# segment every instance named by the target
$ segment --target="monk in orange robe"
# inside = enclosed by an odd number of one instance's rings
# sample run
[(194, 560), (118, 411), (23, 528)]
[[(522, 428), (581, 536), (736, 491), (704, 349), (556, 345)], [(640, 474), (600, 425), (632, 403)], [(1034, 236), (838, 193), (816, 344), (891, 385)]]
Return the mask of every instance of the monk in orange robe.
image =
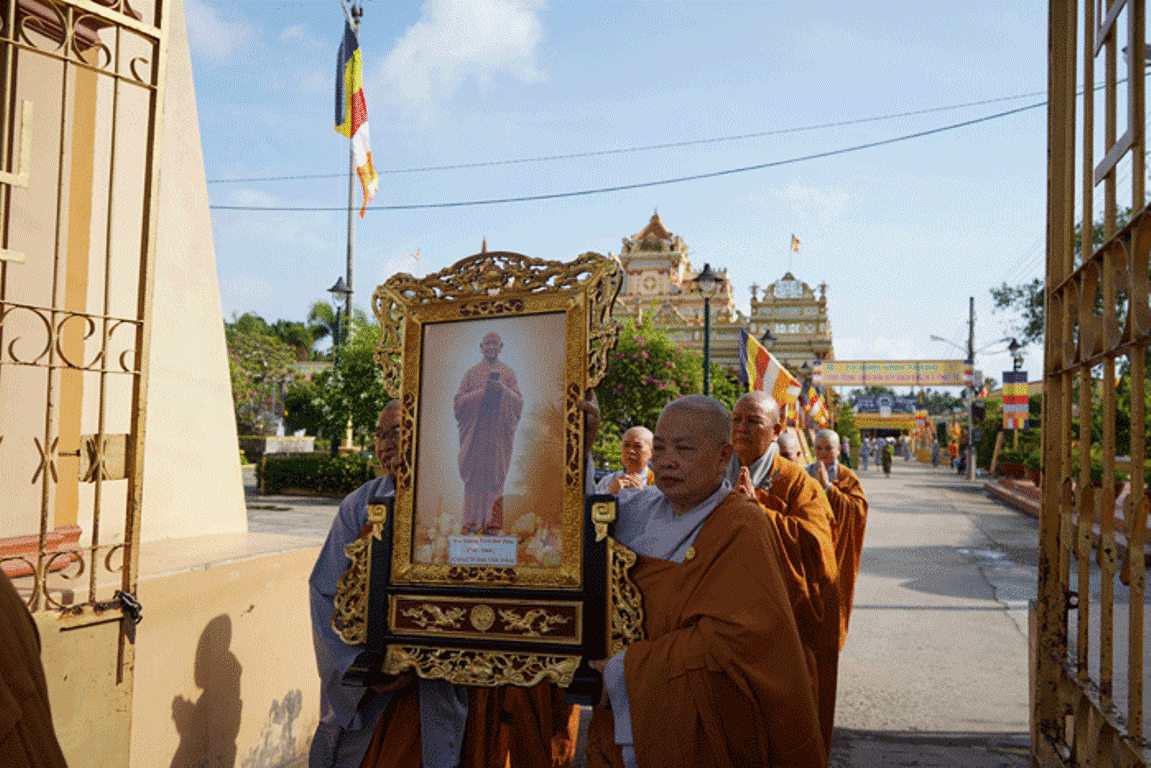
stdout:
[(580, 718), (579, 708), (565, 703), (565, 690), (552, 683), (545, 682), (527, 689), (509, 685), (491, 688), (470, 687), (468, 721), (464, 736), (464, 750), (460, 768), (569, 768), (573, 765)]
[(840, 437), (834, 430), (826, 429), (817, 433), (815, 440), (816, 462), (807, 466), (807, 470), (825, 490), (834, 514), (833, 539), (835, 544), (840, 601), (840, 649), (846, 640), (855, 584), (860, 565), (868, 507), (868, 502), (856, 474), (837, 460), (840, 449)]
[(759, 503), (779, 538), (782, 557), (781, 563), (808, 665), (811, 670), (825, 752), (830, 754), (832, 740), (839, 643), (839, 613), (838, 570), (833, 536), (834, 518), (827, 496), (801, 466), (780, 456), (777, 441), (782, 429), (778, 405), (769, 394), (755, 390), (739, 398), (732, 413), (732, 441), (739, 465), (735, 487)]
[(645, 637), (608, 659), (592, 662), (604, 675), (606, 708), (596, 708), (588, 734), (588, 766), (622, 768), (634, 766), (826, 766), (828, 757), (819, 729), (812, 683), (788, 594), (778, 537), (758, 505), (733, 490), (725, 475), (731, 456), (730, 415), (718, 400), (691, 394), (669, 403), (660, 416), (655, 433), (652, 464), (657, 487), (621, 490), (615, 536), (639, 555), (631, 575), (643, 594)]
[(464, 486), (463, 533), (499, 533), (502, 528), (502, 500), (504, 483), (510, 466), (514, 437), (521, 413), (523, 402), (514, 371), (498, 359), (504, 343), (496, 332), (486, 334), (480, 346), (484, 359), (466, 372), (454, 401), (454, 411), (459, 431), (460, 451), (458, 461), (459, 471)]
[(6, 574), (0, 571), (0, 755), (5, 768), (65, 768), (66, 763), (53, 728), (46, 681), (41, 659), (40, 637), (35, 623)]

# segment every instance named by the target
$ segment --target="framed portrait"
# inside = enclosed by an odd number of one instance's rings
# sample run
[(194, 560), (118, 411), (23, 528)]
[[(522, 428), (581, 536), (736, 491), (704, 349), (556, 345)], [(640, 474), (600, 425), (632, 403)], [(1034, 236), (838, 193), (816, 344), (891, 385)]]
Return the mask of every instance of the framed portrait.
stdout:
[(365, 637), (371, 653), (363, 669), (378, 663), (390, 675), (411, 667), (419, 674), (472, 685), (531, 684), (547, 679), (568, 686), (582, 657), (602, 658), (611, 643), (611, 542), (605, 538), (614, 516), (614, 498), (587, 497), (584, 416), (578, 404), (602, 378), (618, 332), (609, 314), (623, 279), (617, 261), (590, 252), (566, 264), (506, 252), (478, 253), (426, 278), (395, 274), (373, 294), (373, 308), (384, 332), (377, 353), (388, 391), (401, 400), (401, 458), (394, 497), (374, 506), (377, 531), (370, 535), (357, 586), (347, 587), (366, 617)]

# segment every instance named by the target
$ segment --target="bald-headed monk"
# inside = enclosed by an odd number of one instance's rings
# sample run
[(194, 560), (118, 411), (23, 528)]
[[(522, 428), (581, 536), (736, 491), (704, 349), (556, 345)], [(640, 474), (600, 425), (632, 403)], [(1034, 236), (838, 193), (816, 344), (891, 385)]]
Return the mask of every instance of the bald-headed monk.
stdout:
[(802, 459), (802, 450), (797, 437), (794, 433), (787, 431), (783, 431), (776, 440), (778, 447), (779, 454), (785, 459), (794, 463), (800, 463)]
[(641, 488), (650, 485), (654, 480), (654, 475), (648, 465), (651, 458), (653, 433), (644, 426), (635, 426), (623, 433), (621, 444), (621, 456), (623, 469), (606, 475), (595, 485), (596, 493), (618, 494), (622, 488)]
[(766, 392), (752, 391), (740, 398), (733, 409), (731, 437), (739, 467), (736, 471), (734, 460), (728, 476), (736, 478), (736, 488), (759, 503), (780, 539), (783, 553), (783, 567), (807, 661), (813, 676), (825, 753), (830, 753), (835, 706), (835, 683), (839, 645), (839, 600), (836, 581), (838, 572), (833, 535), (833, 514), (826, 494), (801, 466), (780, 457), (776, 441), (783, 429), (777, 402)]
[[(703, 768), (713, 766), (826, 766), (828, 757), (820, 733), (812, 685), (782, 569), (779, 541), (759, 506), (733, 490), (724, 475), (732, 453), (729, 413), (716, 399), (691, 394), (668, 404), (660, 415), (654, 435), (652, 464), (656, 487), (620, 490), (615, 537), (639, 555), (631, 574), (642, 593), (645, 637), (608, 659), (591, 663), (604, 674), (605, 699), (594, 712), (588, 738), (588, 766), (678, 766)], [(599, 415), (587, 413), (590, 433)]]
[(853, 599), (854, 587), (860, 564), (868, 507), (868, 502), (856, 474), (837, 460), (840, 449), (840, 437), (834, 430), (825, 429), (818, 432), (815, 439), (816, 461), (806, 467), (807, 471), (825, 490), (834, 514), (833, 538), (835, 542), (840, 602), (840, 649), (845, 641)]
[(360, 537), (367, 525), (367, 505), (371, 498), (395, 496), (394, 482), (400, 459), (399, 440), (400, 412), (398, 400), (384, 407), (377, 422), (375, 453), (386, 475), (369, 481), (343, 500), (309, 580), (312, 625), (317, 664), (321, 679), (321, 718), (310, 749), (308, 768), (455, 768), (459, 763), (467, 711), (467, 690), (440, 680), (416, 679), (411, 672), (381, 678), (366, 688), (344, 686), (341, 679), (366, 646), (346, 644), (331, 627), (337, 583), (351, 564), (343, 548)]
[(479, 345), (484, 358), (465, 373), (454, 401), (454, 410), (459, 432), (460, 450), (458, 461), (460, 476), (464, 483), (463, 533), (497, 534), (503, 529), (502, 500), (504, 484), (510, 465), (515, 433), (521, 414), (523, 403), (515, 372), (497, 358), (504, 348), (502, 340), (498, 333), (488, 332)]

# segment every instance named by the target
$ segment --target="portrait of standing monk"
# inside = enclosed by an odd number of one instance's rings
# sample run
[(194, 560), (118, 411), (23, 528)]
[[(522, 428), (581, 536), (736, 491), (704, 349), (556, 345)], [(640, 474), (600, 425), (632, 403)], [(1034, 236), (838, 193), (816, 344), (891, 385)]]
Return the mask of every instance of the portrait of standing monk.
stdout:
[(523, 406), (523, 400), (514, 370), (498, 359), (504, 345), (498, 333), (488, 332), (479, 346), (484, 358), (466, 372), (454, 400), (454, 410), (459, 436), (459, 472), (464, 485), (463, 534), (498, 534), (503, 526), (503, 491), (511, 460), (515, 435)]

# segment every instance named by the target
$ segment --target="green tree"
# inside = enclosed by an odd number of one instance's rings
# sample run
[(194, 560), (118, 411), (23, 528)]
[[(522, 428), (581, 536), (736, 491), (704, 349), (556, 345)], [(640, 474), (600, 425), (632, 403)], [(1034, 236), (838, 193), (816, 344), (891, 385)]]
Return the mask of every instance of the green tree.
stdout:
[(337, 310), (332, 304), (326, 301), (317, 301), (312, 306), (307, 316), (306, 327), (312, 333), (313, 344), (326, 338), (332, 340), (334, 346), (335, 338), (342, 338), (343, 333), (337, 334), (338, 319), (347, 328), (357, 322), (366, 325), (370, 322), (364, 310), (357, 308), (353, 309), (354, 320), (350, 324), (342, 313), (337, 319)]
[[(602, 416), (600, 432), (594, 451), (598, 461), (605, 461), (613, 452), (609, 450), (612, 436), (618, 441), (618, 435), (631, 426), (643, 425), (653, 430), (660, 411), (670, 401), (682, 395), (702, 392), (702, 362), (699, 354), (671, 340), (663, 330), (655, 327), (646, 315), (638, 326), (632, 320), (621, 327), (616, 348), (609, 356), (606, 374), (596, 390)], [(718, 365), (712, 368), (715, 395), (731, 399), (736, 389)]]
[(854, 418), (854, 412), (850, 402), (844, 401), (837, 412), (835, 428), (842, 441), (848, 441), (853, 466), (859, 467), (859, 458), (858, 454), (861, 443), (861, 436)]
[[(1036, 277), (1030, 282), (1012, 286), (1004, 282), (998, 287), (990, 289), (997, 311), (1011, 311), (1018, 317), (1015, 324), (1010, 327), (1020, 344), (1042, 343), (1045, 319), (1045, 280)], [(1101, 219), (1092, 224), (1092, 252), (1104, 243), (1104, 224)], [(1073, 248), (1076, 261), (1082, 261), (1082, 221), (1075, 226), (1073, 237)], [(1117, 211), (1117, 228), (1122, 229), (1130, 221), (1132, 210), (1128, 207)], [(1125, 301), (1125, 297), (1119, 296), (1119, 302)]]
[(354, 440), (361, 441), (373, 432), (380, 412), (389, 399), (384, 391), (382, 370), (376, 365), (373, 356), (382, 334), (379, 326), (357, 317), (349, 324), (347, 338), (341, 345), (332, 368), (314, 378), (318, 394), (314, 403), (322, 416), (325, 433), (336, 439), (344, 434), (346, 424), (351, 421)]
[(266, 434), (276, 422), (280, 406), (279, 395), (281, 388), (291, 382), (295, 375), (289, 368), (295, 357), (291, 347), (271, 334), (268, 326), (258, 315), (246, 314), (224, 326), (237, 427), (240, 434)]

